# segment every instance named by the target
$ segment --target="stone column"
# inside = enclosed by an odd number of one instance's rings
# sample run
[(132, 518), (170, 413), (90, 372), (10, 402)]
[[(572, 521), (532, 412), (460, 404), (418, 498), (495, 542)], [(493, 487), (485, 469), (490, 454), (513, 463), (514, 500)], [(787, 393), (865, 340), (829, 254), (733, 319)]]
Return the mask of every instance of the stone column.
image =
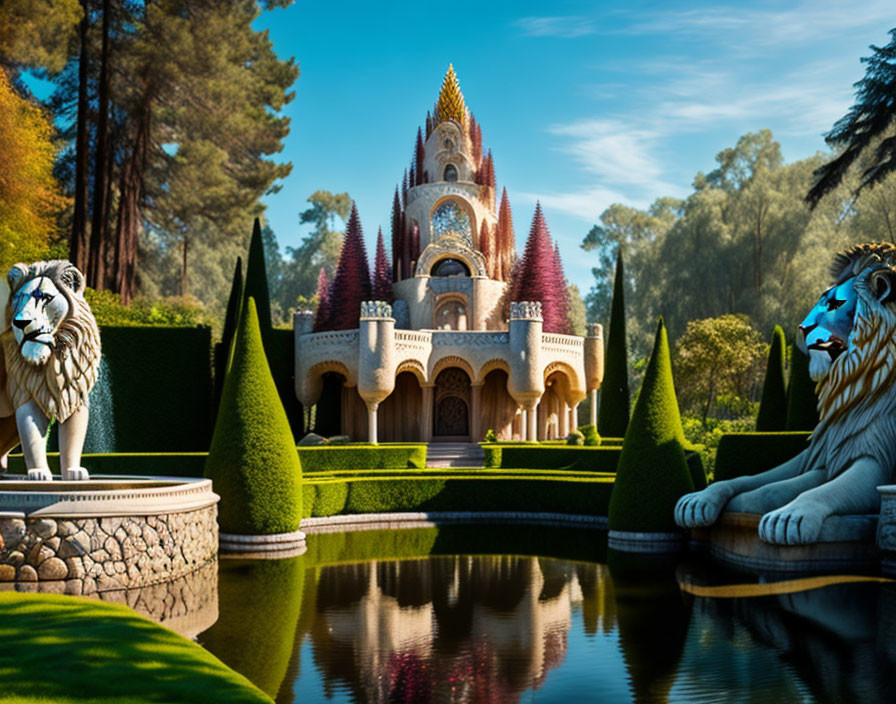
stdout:
[(511, 302), (511, 311), (509, 327), (510, 357), (510, 369), (508, 377), (507, 388), (510, 395), (525, 412), (524, 428), (525, 440), (534, 441), (537, 437), (537, 418), (536, 407), (544, 392), (543, 370), (540, 361), (542, 330), (542, 314), (540, 302), (527, 302)]
[(570, 431), (577, 430), (578, 426), (577, 410), (577, 406), (573, 405), (569, 410), (569, 423)]
[(368, 416), (368, 442), (375, 444), (378, 442), (377, 417), (378, 409), (378, 403), (367, 404)]
[(481, 408), (481, 398), (482, 384), (471, 386), (471, 402), (470, 433), (472, 442), (480, 442), (483, 438), (484, 431), (482, 427)]
[(434, 386), (429, 385), (421, 387), (422, 394), (421, 435), (422, 442), (430, 442), (432, 438), (433, 416)]
[(391, 306), (382, 301), (366, 301), (361, 303), (359, 330), (359, 363), (358, 392), (368, 408), (368, 430), (369, 442), (377, 443), (377, 409), (379, 404), (392, 393), (395, 384), (394, 341), (394, 320), (391, 316)]
[(592, 389), (590, 393), (590, 421), (592, 425), (597, 425), (598, 409), (598, 389)]
[(591, 424), (597, 426), (598, 391), (600, 387), (604, 373), (604, 360), (603, 329), (602, 325), (593, 323), (586, 326), (586, 336), (584, 346), (586, 381), (586, 390), (590, 392), (591, 408)]
[(538, 440), (537, 406), (529, 411), (527, 421), (528, 419), (527, 439), (534, 441)]
[(528, 438), (527, 437), (528, 425), (527, 418), (528, 414), (526, 409), (521, 409), (521, 435), (520, 440), (525, 442)]
[(562, 402), (560, 406), (560, 424), (559, 431), (561, 438), (566, 438), (570, 432), (569, 421), (570, 417), (569, 408), (565, 402)]

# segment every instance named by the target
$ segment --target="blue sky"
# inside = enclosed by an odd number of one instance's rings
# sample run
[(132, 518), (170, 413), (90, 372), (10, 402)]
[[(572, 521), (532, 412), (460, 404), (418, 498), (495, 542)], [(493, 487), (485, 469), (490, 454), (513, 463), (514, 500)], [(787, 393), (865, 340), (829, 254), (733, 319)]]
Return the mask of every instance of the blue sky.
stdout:
[(294, 101), (285, 109), (293, 122), (282, 156), (294, 164), (279, 193), (267, 198), (267, 216), (282, 246), (297, 244), (303, 233), (297, 221), (308, 195), (318, 189), (349, 193), (357, 202), (370, 252), (379, 225), (387, 235), (392, 192), (411, 156), (416, 130), (436, 98), (448, 62), (454, 63), (468, 105), (482, 124), (485, 144), (493, 149), (499, 186), (507, 187), (513, 209), (518, 248), (522, 248), (537, 198), (542, 202), (552, 234), (558, 239), (569, 279), (585, 292), (591, 284), (592, 256), (579, 249), (580, 241), (606, 207), (616, 201), (640, 207), (663, 195), (686, 195), (696, 171), (713, 169), (714, 155), (748, 131), (771, 128), (790, 162), (825, 148), (822, 136), (853, 102), (853, 83), (865, 73), (859, 58), (888, 41), (887, 30), (896, 25), (894, 0), (757, 2), (469, 2), (298, 2), (288, 8), (264, 13), (255, 26), (268, 29), (279, 56), (296, 56), (301, 68)]

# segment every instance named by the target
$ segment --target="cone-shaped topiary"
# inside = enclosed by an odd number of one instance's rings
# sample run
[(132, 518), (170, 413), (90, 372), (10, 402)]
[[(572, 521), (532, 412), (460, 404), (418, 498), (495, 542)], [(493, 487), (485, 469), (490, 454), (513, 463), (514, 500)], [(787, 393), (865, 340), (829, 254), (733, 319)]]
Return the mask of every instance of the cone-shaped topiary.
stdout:
[(239, 320), (241, 308), (243, 288), (242, 265), (242, 258), (238, 257), (236, 263), (229, 297), (225, 315), (221, 342), (215, 348), (215, 401), (216, 407), (220, 400), (229, 360), (232, 343)]
[(263, 243), (259, 218), (255, 218), (249, 250), (246, 272), (243, 301), (243, 308), (249, 297), (255, 298), (256, 302), (259, 323), (263, 340), (268, 341), (272, 324), (269, 293)]
[(617, 253), (617, 258), (605, 361), (605, 372), (600, 391), (600, 404), (598, 418), (598, 430), (601, 435), (607, 437), (624, 437), (629, 420), (630, 410), (627, 363), (627, 350), (624, 293), (624, 269), (621, 247)]
[(668, 340), (662, 317), (658, 325), (653, 352), (649, 361), (631, 421), (625, 435), (609, 506), (609, 529), (619, 531), (660, 532), (677, 530), (673, 517), (675, 504), (680, 496), (695, 489), (683, 450), (685, 442), (673, 381)]
[(331, 288), (333, 294), (330, 301), (331, 321), (330, 329), (337, 330), (359, 328), (360, 306), (362, 301), (370, 300), (371, 289), (369, 271), (361, 224), (356, 206), (353, 204), (348, 221), (338, 264)]
[(785, 390), (784, 373), (785, 340), (782, 328), (776, 325), (773, 330), (761, 400), (757, 417), (756, 428), (757, 432), (781, 431), (785, 430), (787, 419), (787, 395)]
[(382, 230), (378, 229), (375, 258), (374, 278), (373, 282), (372, 293), (373, 299), (384, 301), (391, 303), (393, 299), (392, 282), (392, 274), (387, 257), (384, 245)]
[(786, 431), (810, 431), (815, 428), (819, 420), (817, 405), (816, 384), (809, 375), (809, 358), (798, 347), (793, 346), (791, 353), (791, 368), (787, 394)]
[(214, 489), (221, 497), (218, 520), (222, 532), (238, 534), (273, 534), (297, 531), (302, 515), (301, 469), (291, 430), (264, 353), (254, 299), (250, 297), (243, 309), (235, 339), (230, 370), (226, 377), (216, 425), (204, 472), (214, 483)]

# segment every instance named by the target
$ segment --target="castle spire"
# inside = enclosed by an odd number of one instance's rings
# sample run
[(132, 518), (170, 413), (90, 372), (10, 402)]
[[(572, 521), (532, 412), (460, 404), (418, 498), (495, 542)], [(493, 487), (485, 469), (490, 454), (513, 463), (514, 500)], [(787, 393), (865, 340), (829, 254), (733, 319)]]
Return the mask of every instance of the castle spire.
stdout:
[(450, 63), (441, 88), (439, 97), (436, 105), (437, 117), (440, 122), (449, 119), (453, 119), (463, 126), (466, 127), (466, 106), (453, 65)]

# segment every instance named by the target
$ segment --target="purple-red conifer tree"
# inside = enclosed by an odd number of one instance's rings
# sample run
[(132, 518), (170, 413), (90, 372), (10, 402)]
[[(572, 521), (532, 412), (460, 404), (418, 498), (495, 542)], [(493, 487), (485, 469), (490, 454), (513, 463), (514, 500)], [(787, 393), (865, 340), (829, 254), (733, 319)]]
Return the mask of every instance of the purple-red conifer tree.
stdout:
[(331, 312), (330, 303), (330, 283), (325, 269), (322, 265), (319, 274), (317, 287), (318, 307), (314, 319), (313, 328), (314, 332), (330, 329), (330, 316)]
[(569, 290), (569, 285), (565, 275), (559, 250), (559, 245), (555, 240), (554, 245), (554, 280), (563, 287), (559, 293), (559, 308), (558, 317), (562, 323), (561, 328), (557, 332), (564, 334), (572, 334), (569, 318), (570, 306)]
[(373, 300), (379, 300), (391, 303), (393, 299), (392, 284), (392, 273), (390, 269), (385, 249), (381, 227), (378, 232), (375, 257), (374, 274), (372, 289)]
[(494, 265), (495, 261), (494, 252), (494, 248), (490, 229), (487, 222), (483, 219), (480, 230), (479, 239), (479, 249), (486, 263), (486, 272), (489, 279), (495, 279)]
[(415, 171), (415, 185), (420, 185), (425, 184), (423, 167), (425, 156), (424, 142), (421, 130), (418, 126), (415, 153), (415, 162), (416, 166)]
[(392, 268), (394, 280), (399, 280), (397, 277), (404, 273), (399, 271), (398, 263), (402, 246), (402, 231), (401, 227), (402, 217), (401, 205), (398, 186), (396, 186), (392, 207), (391, 222), (391, 238)]
[(330, 329), (337, 330), (358, 328), (361, 302), (370, 299), (371, 290), (369, 270), (362, 229), (356, 205), (353, 204), (351, 213), (348, 220), (342, 248), (331, 290), (334, 294), (330, 300)]
[(474, 165), (478, 168), (480, 166), (482, 158), (482, 135), (481, 128), (471, 113), (469, 124), (469, 132), (472, 148), (472, 156)]
[(497, 267), (499, 280), (510, 281), (515, 251), (515, 237), (510, 204), (505, 187), (502, 192), (498, 216), (496, 239), (496, 249), (498, 261)]
[(430, 111), (428, 111), (426, 116), (425, 123), (425, 133), (426, 139), (429, 139), (432, 133), (434, 127), (433, 122), (432, 116)]
[(562, 316), (561, 290), (565, 288), (563, 282), (555, 279), (554, 250), (549, 231), (539, 203), (537, 204), (522, 261), (511, 285), (512, 301), (540, 301), (542, 306), (543, 328), (545, 332), (563, 333), (566, 328), (566, 322)]

